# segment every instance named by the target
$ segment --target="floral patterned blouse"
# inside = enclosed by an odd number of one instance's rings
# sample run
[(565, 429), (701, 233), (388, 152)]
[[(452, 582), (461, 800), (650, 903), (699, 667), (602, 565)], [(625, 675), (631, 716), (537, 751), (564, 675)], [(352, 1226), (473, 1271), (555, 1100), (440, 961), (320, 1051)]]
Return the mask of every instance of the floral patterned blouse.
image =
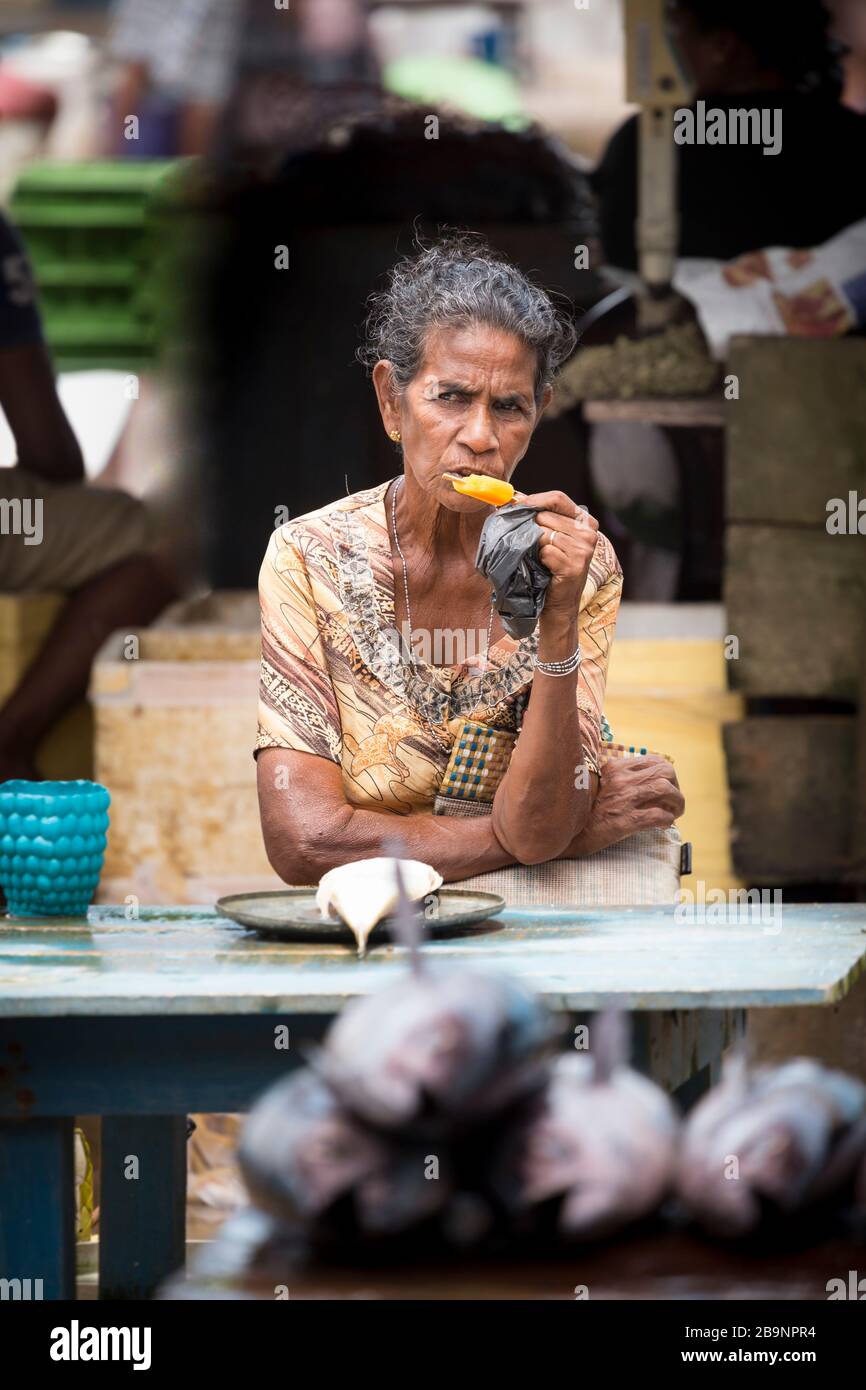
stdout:
[[(396, 622), (391, 547), (385, 509), (386, 484), (338, 500), (284, 525), (272, 534), (261, 568), (259, 582), (262, 625), (262, 655), (257, 748), (282, 747), (330, 759), (341, 766), (346, 799), (353, 805), (402, 813), (431, 809), (461, 721), (466, 718), (514, 732), (530, 689), (537, 648), (537, 632), (519, 641), (506, 635), (490, 646), (484, 669), (473, 671), (465, 666), (433, 666), (407, 656), (393, 639)], [(580, 604), (579, 625), (582, 659), (577, 695), (585, 761), (597, 772), (606, 671), (622, 586), (621, 569), (609, 540), (600, 535)]]

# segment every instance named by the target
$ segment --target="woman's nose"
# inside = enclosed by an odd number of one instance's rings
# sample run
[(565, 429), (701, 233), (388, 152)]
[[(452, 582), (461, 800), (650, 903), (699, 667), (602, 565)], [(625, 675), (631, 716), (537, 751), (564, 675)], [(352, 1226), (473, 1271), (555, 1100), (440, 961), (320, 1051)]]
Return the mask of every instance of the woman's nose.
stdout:
[(479, 402), (466, 416), (458, 437), (458, 442), (464, 444), (476, 454), (485, 453), (498, 448), (498, 440), (489, 410)]

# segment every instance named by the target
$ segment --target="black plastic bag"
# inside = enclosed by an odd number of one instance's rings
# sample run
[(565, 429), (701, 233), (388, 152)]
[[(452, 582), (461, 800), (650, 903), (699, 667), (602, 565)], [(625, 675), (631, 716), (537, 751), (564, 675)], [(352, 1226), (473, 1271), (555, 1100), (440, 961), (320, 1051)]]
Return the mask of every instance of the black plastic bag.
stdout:
[(475, 561), (476, 567), (492, 584), (496, 599), (496, 607), (507, 633), (514, 638), (524, 638), (532, 633), (543, 607), (551, 573), (538, 558), (538, 545), (544, 532), (534, 520), (539, 508), (512, 502), (498, 508), (488, 517), (483, 526)]

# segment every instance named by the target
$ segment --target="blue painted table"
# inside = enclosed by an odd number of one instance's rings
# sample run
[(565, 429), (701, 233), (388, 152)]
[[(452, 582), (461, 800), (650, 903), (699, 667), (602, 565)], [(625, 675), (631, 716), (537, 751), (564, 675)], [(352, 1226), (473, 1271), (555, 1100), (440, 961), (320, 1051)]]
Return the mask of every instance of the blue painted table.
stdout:
[[(45, 1298), (71, 1297), (74, 1292), (72, 1131), (75, 1114), (103, 1116), (100, 1288), (105, 1297), (142, 1297), (184, 1259), (185, 1139), (188, 1112), (243, 1111), (264, 1087), (302, 1061), (304, 1040), (319, 1038), (347, 998), (379, 989), (406, 968), (400, 948), (377, 947), (363, 963), (341, 946), (265, 942), (205, 908), (147, 908), (128, 921), (120, 908), (98, 907), (80, 921), (0, 921), (0, 1277), (42, 1279)], [(579, 1016), (615, 1003), (634, 1012), (634, 1063), (674, 1091), (705, 1086), (724, 1046), (742, 1031), (746, 1008), (793, 1004), (832, 1004), (843, 997), (866, 962), (866, 905), (792, 906), (768, 924), (743, 922), (736, 908), (718, 922), (675, 921), (673, 909), (511, 910), (450, 940), (431, 942), (426, 949), (437, 961), (510, 971), (540, 993), (553, 1008)], [(289, 1026), (290, 1050), (278, 1048), (280, 1024)]]

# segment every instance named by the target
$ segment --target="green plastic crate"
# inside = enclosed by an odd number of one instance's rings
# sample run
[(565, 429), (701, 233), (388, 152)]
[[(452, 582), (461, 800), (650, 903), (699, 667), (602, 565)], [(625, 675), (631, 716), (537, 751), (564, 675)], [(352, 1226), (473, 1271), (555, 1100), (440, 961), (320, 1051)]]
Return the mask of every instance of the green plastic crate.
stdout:
[(86, 364), (131, 369), (154, 360), (158, 346), (157, 324), (163, 309), (158, 301), (168, 291), (159, 264), (165, 250), (164, 233), (154, 212), (162, 195), (176, 187), (190, 161), (182, 160), (33, 164), (22, 174), (10, 201), (10, 214), (26, 244), (34, 269), (46, 337), (58, 370), (75, 370)]

